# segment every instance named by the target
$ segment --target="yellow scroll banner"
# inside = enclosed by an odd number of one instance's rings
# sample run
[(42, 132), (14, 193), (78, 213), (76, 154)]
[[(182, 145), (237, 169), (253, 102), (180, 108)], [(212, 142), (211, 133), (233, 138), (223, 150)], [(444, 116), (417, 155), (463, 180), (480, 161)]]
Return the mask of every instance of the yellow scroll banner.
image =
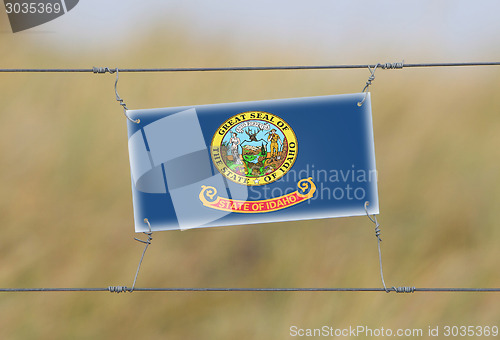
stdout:
[(313, 182), (311, 177), (300, 180), (297, 184), (298, 190), (288, 194), (278, 197), (265, 200), (253, 201), (249, 201), (235, 200), (218, 196), (217, 195), (217, 190), (211, 186), (204, 186), (203, 184), (199, 197), (204, 206), (218, 210), (241, 213), (262, 213), (280, 210), (297, 204), (310, 199), (314, 194), (316, 190), (316, 186)]

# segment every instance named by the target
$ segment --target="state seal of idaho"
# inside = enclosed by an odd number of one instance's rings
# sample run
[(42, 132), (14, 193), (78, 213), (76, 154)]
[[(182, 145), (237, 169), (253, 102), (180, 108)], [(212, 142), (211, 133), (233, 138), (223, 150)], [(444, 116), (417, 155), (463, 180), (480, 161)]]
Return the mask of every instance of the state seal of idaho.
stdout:
[(237, 114), (223, 122), (215, 133), (211, 145), (211, 156), (214, 163), (219, 172), (228, 179), (239, 184), (250, 186), (258, 186), (271, 183), (283, 177), (292, 167), (297, 157), (298, 151), (298, 143), (293, 129), (283, 119), (272, 113), (260, 111), (250, 111)]

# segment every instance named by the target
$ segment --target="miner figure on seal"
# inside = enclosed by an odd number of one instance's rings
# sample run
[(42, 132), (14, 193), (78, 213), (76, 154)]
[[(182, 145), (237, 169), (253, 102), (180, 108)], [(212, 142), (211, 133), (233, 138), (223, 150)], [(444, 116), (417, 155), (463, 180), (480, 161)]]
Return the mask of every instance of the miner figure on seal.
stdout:
[(280, 151), (279, 146), (279, 144), (283, 144), (282, 143), (280, 136), (277, 134), (275, 129), (272, 129), (269, 134), (268, 137), (268, 141), (271, 141), (270, 148), (271, 154), (271, 158), (279, 159), (278, 152)]

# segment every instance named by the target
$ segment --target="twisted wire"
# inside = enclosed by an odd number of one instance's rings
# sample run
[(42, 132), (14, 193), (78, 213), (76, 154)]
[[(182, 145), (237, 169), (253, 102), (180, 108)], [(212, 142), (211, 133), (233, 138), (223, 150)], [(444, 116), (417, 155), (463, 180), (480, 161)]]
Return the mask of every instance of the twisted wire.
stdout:
[(372, 223), (373, 222), (375, 225), (375, 235), (377, 238), (378, 249), (379, 259), (379, 264), (381, 280), (385, 291), (389, 294), (390, 291), (386, 286), (383, 273), (382, 261), (381, 248), (380, 244), (382, 241), (380, 234), (381, 234), (380, 225), (377, 220), (375, 215), (374, 214), (372, 218), (370, 215), (367, 208), (369, 205), (369, 201), (364, 202), (364, 207), (366, 214)]
[(152, 238), (152, 232), (151, 225), (148, 219), (146, 218), (145, 217), (144, 221), (148, 226), (148, 232), (142, 232), (148, 237), (146, 241), (136, 238), (134, 238), (135, 240), (145, 244), (145, 248), (144, 249), (139, 263), (136, 272), (134, 279), (133, 284), (129, 291), (132, 292), (134, 291), (139, 272), (143, 261), (144, 257), (149, 245), (151, 244)]
[[(115, 91), (116, 99), (123, 108), (125, 117), (131, 122), (138, 124), (140, 123), (140, 119), (133, 120), (128, 116), (127, 111), (128, 109), (124, 101), (119, 95), (117, 90), (117, 86), (119, 78), (119, 69), (117, 68), (113, 71), (108, 68), (98, 68), (99, 71), (104, 71), (98, 73), (105, 73), (106, 71), (112, 74), (112, 73), (116, 72), (116, 78), (114, 86)], [(95, 66), (94, 69), (96, 69)]]
[[(375, 72), (378, 66), (382, 64), (376, 64), (372, 69), (369, 65), (368, 68), (371, 74), (366, 82), (364, 87), (362, 91), (363, 94), (364, 92), (364, 96), (363, 99), (359, 102), (356, 104), (360, 107), (363, 105), (366, 100), (367, 96), (367, 92), (366, 91), (372, 83), (375, 78)], [(387, 63), (386, 62), (385, 66), (390, 65), (392, 65), (393, 64)]]
[(116, 293), (128, 292), (130, 290), (125, 286), (109, 286), (108, 289), (109, 292)]
[(383, 69), (403, 69), (401, 68), (405, 67), (404, 60), (401, 62), (389, 63), (379, 64), (379, 68), (380, 67)]
[(113, 68), (103, 67), (93, 67), (92, 70), (93, 73), (96, 74), (101, 74), (108, 73), (112, 74), (116, 72), (118, 70), (117, 68), (111, 69)]
[(369, 201), (366, 201), (364, 205), (365, 212), (371, 222), (375, 224), (375, 235), (377, 239), (379, 262), (380, 273), (381, 279), (385, 292), (389, 293), (393, 291), (397, 293), (411, 293), (415, 292), (416, 288), (414, 287), (396, 287), (392, 286), (389, 290), (386, 286), (383, 273), (382, 259), (381, 250), (381, 245), (382, 240), (380, 236), (381, 232), (380, 226), (375, 215), (370, 216), (368, 211)]
[(414, 293), (416, 289), (415, 287), (392, 287), (393, 290), (397, 293)]

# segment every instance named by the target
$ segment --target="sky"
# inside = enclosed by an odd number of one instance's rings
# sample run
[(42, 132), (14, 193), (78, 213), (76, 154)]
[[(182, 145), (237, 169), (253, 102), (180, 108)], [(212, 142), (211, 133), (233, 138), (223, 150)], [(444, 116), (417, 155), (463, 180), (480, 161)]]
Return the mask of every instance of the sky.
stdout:
[[(112, 1), (92, 0), (80, 0), (79, 4), (66, 15), (36, 28), (16, 34), (35, 35), (42, 42), (64, 50), (102, 48), (126, 43), (136, 44), (155, 27), (180, 27), (190, 32), (193, 41), (207, 42), (224, 40), (241, 52), (272, 47), (280, 49), (293, 46), (303, 50), (319, 50), (331, 55), (358, 55), (361, 62), (363, 55), (373, 50), (384, 51), (396, 59), (421, 53), (425, 49), (427, 56), (435, 60), (485, 60), (498, 59), (500, 37), (499, 0), (468, 1), (464, 0), (416, 1), (389, 0), (373, 1), (360, 0), (330, 1), (320, 0), (314, 1), (280, 0), (270, 1), (256, 0), (252, 1), (216, 0), (212, 1), (158, 0), (133, 1), (129, 0)], [(165, 32), (171, 38), (177, 34), (173, 29)]]

